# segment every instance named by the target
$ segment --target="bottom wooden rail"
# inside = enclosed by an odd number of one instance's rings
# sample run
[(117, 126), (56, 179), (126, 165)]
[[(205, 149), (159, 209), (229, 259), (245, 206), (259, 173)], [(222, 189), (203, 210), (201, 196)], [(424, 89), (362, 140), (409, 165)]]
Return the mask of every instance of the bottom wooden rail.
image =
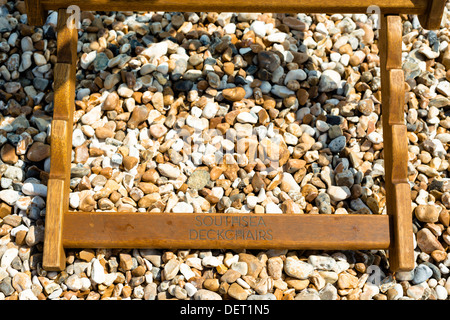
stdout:
[(378, 249), (388, 249), (390, 244), (390, 217), (386, 215), (361, 215), (357, 214), (341, 215), (324, 214), (316, 215), (276, 214), (228, 214), (158, 213), (106, 212), (66, 212), (64, 217), (63, 247), (68, 248), (151, 248), (184, 249), (188, 248), (205, 249), (269, 249), (273, 248), (296, 249), (349, 250)]

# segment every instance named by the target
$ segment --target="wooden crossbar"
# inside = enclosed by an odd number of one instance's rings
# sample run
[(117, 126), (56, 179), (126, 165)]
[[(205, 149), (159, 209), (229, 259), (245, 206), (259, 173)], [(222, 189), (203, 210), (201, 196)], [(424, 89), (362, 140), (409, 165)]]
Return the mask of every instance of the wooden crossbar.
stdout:
[(207, 214), (178, 213), (72, 212), (65, 212), (62, 241), (65, 248), (156, 248), (239, 249), (243, 248), (252, 249), (264, 248), (269, 249), (279, 248), (290, 249), (339, 249), (346, 250), (379, 249), (388, 249), (390, 242), (389, 215), (372, 215), (368, 216), (357, 214), (342, 215), (324, 214), (317, 215), (277, 214), (223, 214), (219, 213)]
[(70, 173), (70, 161), (74, 103), (77, 31), (67, 27), (66, 0), (26, 0), (30, 24), (42, 24), (47, 10), (58, 10), (58, 54), (54, 77), (54, 117), (51, 136), (51, 164), (47, 204), (43, 267), (47, 270), (62, 270), (65, 265), (64, 248), (141, 248), (268, 249), (272, 248), (340, 250), (389, 249), (390, 267), (392, 271), (412, 270), (414, 266), (411, 195), (407, 174), (407, 140), (404, 119), (404, 81), (401, 57), (402, 26), (399, 14), (418, 14), (424, 28), (438, 28), (444, 10), (445, 0), (358, 0), (336, 1), (332, 0), (310, 1), (286, 0), (282, 1), (262, 0), (257, 2), (237, 0), (223, 0), (218, 2), (167, 0), (138, 1), (100, 0), (74, 0), (69, 4), (79, 6), (81, 10), (104, 11), (141, 11), (146, 8), (156, 11), (209, 11), (242, 12), (366, 13), (369, 6), (379, 6), (381, 15), (381, 24), (379, 44), (380, 51), (382, 90), (382, 114), (387, 215), (343, 215), (321, 214), (316, 215), (280, 214), (226, 214), (111, 212), (68, 212)]

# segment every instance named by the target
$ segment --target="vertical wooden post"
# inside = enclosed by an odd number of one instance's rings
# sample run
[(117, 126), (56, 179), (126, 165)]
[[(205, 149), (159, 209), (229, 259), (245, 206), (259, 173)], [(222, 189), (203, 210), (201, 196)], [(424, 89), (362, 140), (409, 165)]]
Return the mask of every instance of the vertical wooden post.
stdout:
[(433, 30), (439, 29), (443, 15), (445, 6), (446, 6), (447, 0), (429, 0), (429, 5), (428, 9), (426, 13), (418, 16), (421, 25), (424, 29)]
[(391, 219), (391, 244), (389, 250), (390, 267), (392, 271), (401, 271), (412, 270), (414, 266), (413, 238), (411, 200), (411, 193), (407, 175), (407, 132), (404, 120), (404, 99), (405, 95), (404, 88), (404, 77), (402, 67), (401, 51), (402, 45), (402, 27), (401, 18), (397, 15), (386, 15), (381, 16), (380, 41), (380, 58), (382, 101), (382, 118), (383, 130), (386, 201), (387, 213)]
[(47, 270), (59, 271), (65, 269), (65, 256), (63, 244), (63, 227), (64, 213), (68, 206), (70, 187), (70, 171), (67, 167), (71, 161), (73, 118), (73, 114), (75, 99), (75, 86), (77, 34), (77, 28), (68, 28), (67, 23), (69, 16), (64, 9), (60, 9), (58, 13), (57, 34), (57, 60), (54, 73), (54, 109), (51, 133), (51, 165), (48, 186), (43, 262), (43, 267)]

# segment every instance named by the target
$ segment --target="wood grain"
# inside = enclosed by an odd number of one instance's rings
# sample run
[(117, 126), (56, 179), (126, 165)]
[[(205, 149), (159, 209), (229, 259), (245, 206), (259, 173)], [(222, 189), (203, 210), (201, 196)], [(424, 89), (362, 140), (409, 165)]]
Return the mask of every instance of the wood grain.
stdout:
[(68, 121), (60, 120), (53, 120), (51, 126), (51, 156), (50, 173), (49, 175), (50, 179), (59, 179), (67, 181), (71, 180), (70, 179), (70, 173), (71, 151), (71, 139), (69, 138), (72, 134), (72, 127), (70, 126)]
[[(66, 11), (66, 9), (58, 9), (57, 34), (57, 59), (58, 63), (66, 63), (70, 65), (76, 66), (77, 52), (77, 39), (78, 37), (77, 30), (75, 27), (73, 19), (69, 19), (71, 14)], [(68, 22), (72, 27), (72, 28), (67, 27)]]
[(25, 0), (25, 4), (27, 16), (27, 23), (32, 26), (42, 26), (45, 22), (46, 16), (46, 12), (45, 12), (41, 3), (41, 0)]
[(402, 34), (401, 21), (400, 16), (389, 16), (383, 15), (381, 19), (380, 40), (380, 58), (382, 102), (383, 152), (384, 157), (386, 204), (387, 214), (392, 218), (391, 225), (391, 244), (389, 250), (390, 266), (392, 271), (399, 271), (412, 270), (414, 263), (412, 226), (411, 199), (410, 188), (407, 176), (407, 163), (408, 163), (406, 126), (404, 122), (404, 80), (401, 59), (399, 59), (400, 46), (398, 44)]
[(62, 271), (65, 267), (65, 254), (62, 241), (64, 212), (69, 207), (70, 177), (70, 167), (72, 147), (73, 113), (74, 108), (75, 92), (76, 52), (77, 33), (67, 28), (66, 21), (67, 13), (61, 9), (58, 13), (57, 30), (58, 34), (57, 45), (57, 61), (54, 71), (54, 111), (51, 129), (51, 158), (46, 209), (44, 250), (43, 255), (43, 267), (50, 271)]
[(69, 5), (75, 5), (79, 6), (81, 10), (94, 11), (157, 11), (206, 12), (210, 11), (219, 12), (273, 12), (286, 13), (290, 12), (295, 13), (366, 13), (369, 6), (378, 6), (383, 13), (425, 14), (428, 7), (428, 0), (397, 0), (393, 1), (383, 0), (353, 0), (339, 1), (333, 0), (311, 1), (288, 0), (280, 1), (267, 0), (253, 1), (231, 0), (214, 1), (194, 0), (187, 1), (183, 0), (131, 0), (127, 1), (117, 0), (72, 0), (68, 2), (65, 0), (41, 0), (43, 7), (47, 10), (56, 10), (61, 8), (65, 8)]
[(54, 103), (53, 119), (69, 121), (73, 121), (73, 113), (75, 106), (75, 74), (76, 66), (65, 63), (61, 63), (57, 62), (55, 66), (54, 71), (54, 88), (53, 105)]
[(45, 236), (44, 241), (43, 264), (44, 269), (50, 271), (62, 271), (65, 267), (65, 254), (63, 244), (63, 229), (64, 211), (68, 203), (64, 200), (66, 187), (64, 180), (58, 179), (49, 179), (47, 187), (48, 192), (47, 199), (47, 203), (45, 221)]
[(391, 226), (391, 233), (392, 237), (389, 252), (389, 257), (390, 269), (393, 271), (410, 271), (414, 269), (415, 265), (413, 241), (412, 213), (411, 204), (411, 186), (407, 183), (397, 183), (392, 186), (393, 196), (396, 200), (393, 204), (390, 217), (392, 217)]
[(442, 19), (445, 7), (447, 0), (428, 0), (429, 6), (425, 14), (420, 14), (418, 17), (422, 27), (429, 30), (435, 30), (440, 28), (440, 24)]
[(389, 220), (388, 215), (336, 215), (332, 214), (308, 215), (260, 214), (246, 215), (242, 214), (142, 213), (118, 212), (69, 212), (65, 212), (63, 244), (67, 248), (185, 248), (268, 249), (273, 248), (296, 249), (337, 249), (347, 250), (388, 248), (390, 243)]

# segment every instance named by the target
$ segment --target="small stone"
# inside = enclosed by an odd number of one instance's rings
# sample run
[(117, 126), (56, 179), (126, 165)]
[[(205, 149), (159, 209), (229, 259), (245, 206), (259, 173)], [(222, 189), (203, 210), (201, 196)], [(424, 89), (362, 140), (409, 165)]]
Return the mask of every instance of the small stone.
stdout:
[(249, 112), (242, 112), (237, 115), (236, 120), (241, 123), (249, 123), (256, 124), (258, 121), (258, 117), (255, 115)]
[(204, 289), (200, 289), (193, 295), (194, 300), (222, 300), (222, 296), (217, 293), (209, 290)]
[(174, 278), (177, 274), (180, 268), (181, 263), (180, 262), (180, 261), (175, 258), (171, 258), (165, 265), (163, 271), (164, 278), (167, 280), (170, 280)]
[(181, 174), (181, 173), (180, 169), (176, 166), (168, 163), (160, 163), (162, 164), (158, 164), (158, 169), (161, 174), (166, 177), (174, 179), (178, 178)]
[(137, 127), (143, 122), (146, 120), (149, 114), (149, 111), (146, 106), (143, 105), (139, 105), (134, 108), (130, 118), (127, 124), (130, 129), (133, 129)]
[(323, 270), (329, 270), (327, 271), (333, 270), (338, 267), (337, 266), (336, 261), (334, 258), (326, 256), (310, 255), (308, 258), (308, 263), (312, 265), (314, 269)]
[(228, 269), (222, 276), (220, 279), (221, 282), (234, 283), (241, 275), (242, 274), (237, 271), (232, 269)]
[(423, 264), (419, 264), (414, 270), (414, 276), (412, 280), (412, 283), (415, 284), (419, 284), (427, 280), (433, 275), (433, 271), (427, 266)]
[(46, 197), (47, 195), (47, 186), (43, 184), (27, 182), (23, 184), (22, 188), (22, 192), (27, 195), (36, 196)]
[(168, 129), (162, 124), (154, 124), (150, 126), (149, 130), (151, 135), (157, 139), (163, 136), (167, 133)]
[(91, 280), (95, 283), (99, 284), (103, 283), (106, 279), (105, 272), (104, 268), (98, 259), (94, 258), (92, 264), (91, 276)]
[(223, 89), (222, 94), (225, 99), (232, 101), (240, 101), (244, 98), (246, 93), (244, 88), (240, 87), (237, 87), (233, 88)]
[(139, 163), (139, 159), (135, 157), (129, 156), (124, 156), (123, 159), (123, 165), (126, 170), (129, 171), (132, 169)]
[(184, 202), (179, 202), (172, 208), (172, 212), (177, 213), (193, 213), (194, 211), (194, 209), (192, 205), (188, 203)]
[(383, 136), (377, 132), (374, 131), (367, 135), (367, 139), (374, 144), (378, 144), (382, 142), (383, 142)]
[(12, 206), (19, 200), (20, 196), (19, 192), (16, 191), (11, 189), (0, 190), (0, 199), (4, 202), (8, 204), (10, 206)]
[(208, 171), (204, 170), (195, 170), (190, 176), (187, 181), (188, 186), (193, 189), (199, 190), (202, 189), (209, 183), (210, 179), (210, 174)]
[(99, 127), (96, 129), (95, 130), (95, 134), (98, 139), (102, 139), (113, 138), (115, 135), (114, 131), (113, 131), (107, 127), (102, 126), (104, 127)]
[(331, 151), (336, 153), (341, 151), (345, 148), (346, 144), (346, 140), (345, 136), (339, 136), (331, 141), (328, 146), (329, 147)]
[(415, 209), (414, 213), (417, 219), (422, 222), (429, 223), (434, 223), (438, 221), (439, 219), (439, 212), (436, 206), (434, 205), (418, 205)]
[(3, 254), (0, 261), (0, 267), (5, 269), (11, 265), (11, 263), (18, 254), (19, 253), (18, 249), (14, 248), (8, 248), (10, 249), (6, 249)]
[(87, 262), (90, 262), (94, 257), (95, 259), (95, 254), (93, 250), (89, 249), (82, 249), (78, 254), (78, 258)]
[(320, 78), (319, 84), (319, 91), (322, 92), (329, 92), (335, 90), (340, 86), (341, 78), (341, 77), (337, 71), (331, 70), (328, 69), (323, 72)]
[(358, 279), (357, 277), (346, 272), (341, 272), (343, 273), (340, 273), (338, 278), (337, 285), (339, 289), (355, 289), (358, 283)]
[(418, 247), (424, 252), (429, 254), (435, 250), (445, 250), (442, 245), (433, 233), (427, 228), (423, 228), (418, 231), (416, 235)]
[(32, 144), (27, 153), (27, 157), (29, 161), (35, 162), (39, 162), (49, 157), (50, 155), (50, 145), (40, 142), (36, 142)]
[(128, 254), (123, 253), (119, 254), (119, 266), (122, 270), (127, 271), (131, 270), (133, 266), (133, 260), (131, 255), (129, 254)]
[(9, 164), (13, 164), (17, 163), (18, 159), (19, 159), (16, 153), (16, 148), (9, 144), (4, 144), (0, 151), (1, 160), (6, 163)]
[(313, 273), (314, 269), (315, 268), (311, 265), (298, 259), (299, 258), (291, 256), (286, 258), (285, 264), (284, 266), (284, 270), (288, 276), (296, 278), (302, 280), (308, 279), (309, 276)]
[(229, 296), (237, 300), (246, 300), (249, 294), (247, 291), (238, 284), (236, 283), (232, 283), (227, 292)]
[(345, 186), (331, 186), (327, 189), (327, 193), (331, 196), (329, 197), (334, 201), (342, 201), (350, 197), (351, 196), (351, 192), (349, 188)]
[(269, 72), (273, 72), (281, 65), (281, 61), (279, 56), (274, 52), (270, 51), (262, 51), (258, 53), (258, 65), (260, 68), (268, 70)]
[(115, 92), (111, 92), (111, 94), (110, 92), (103, 103), (102, 108), (102, 109), (106, 111), (110, 111), (114, 110), (119, 106), (120, 100), (120, 99), (117, 93)]

